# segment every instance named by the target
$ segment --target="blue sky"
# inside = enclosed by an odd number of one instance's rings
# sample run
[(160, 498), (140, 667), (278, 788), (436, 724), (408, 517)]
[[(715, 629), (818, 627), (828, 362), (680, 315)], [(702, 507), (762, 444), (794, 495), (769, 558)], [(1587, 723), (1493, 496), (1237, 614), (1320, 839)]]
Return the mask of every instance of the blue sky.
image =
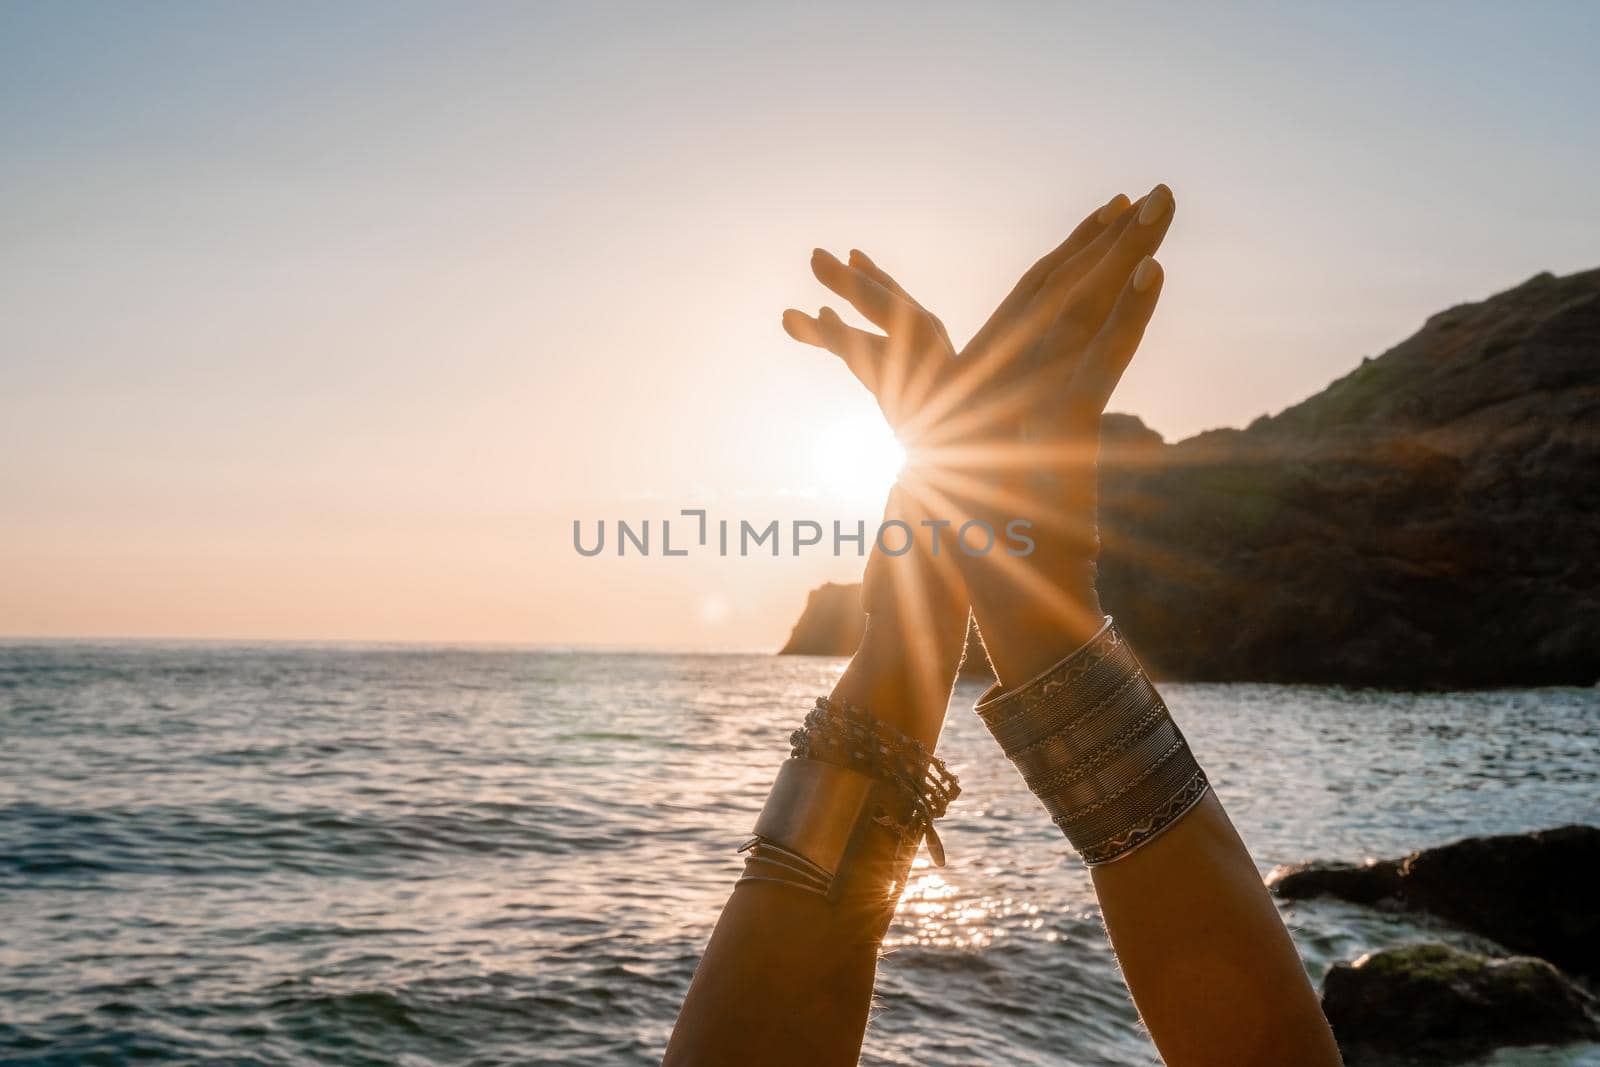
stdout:
[[(636, 514), (650, 502), (815, 500), (820, 509), (870, 513), (870, 503), (843, 499), (804, 441), (834, 417), (855, 425), (871, 408), (841, 368), (783, 338), (778, 313), (822, 301), (805, 268), (811, 247), (864, 247), (965, 335), (1024, 267), (1095, 203), (1166, 180), (1179, 196), (1162, 310), (1112, 407), (1137, 413), (1172, 439), (1283, 408), (1407, 335), (1432, 311), (1509, 287), (1533, 273), (1600, 266), (1598, 8), (1593, 5), (903, 5), (664, 9), (554, 4), (39, 4), (0, 8), (0, 495), (6, 502), (0, 632), (160, 634), (728, 642), (780, 632), (805, 584), (834, 572), (573, 574), (566, 525), (578, 514)], [(687, 637), (672, 621), (708, 586), (732, 608)], [(616, 617), (642, 582), (661, 606)]]

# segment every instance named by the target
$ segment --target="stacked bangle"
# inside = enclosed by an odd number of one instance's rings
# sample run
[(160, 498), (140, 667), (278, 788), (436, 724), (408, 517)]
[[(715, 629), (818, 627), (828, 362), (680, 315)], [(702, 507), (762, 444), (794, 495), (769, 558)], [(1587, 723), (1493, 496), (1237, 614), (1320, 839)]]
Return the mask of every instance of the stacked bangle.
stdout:
[(1109, 616), (1098, 633), (1081, 648), (1028, 683), (1006, 694), (991, 689), (975, 709), (1087, 865), (1094, 866), (1120, 859), (1158, 836), (1199, 803), (1210, 786), (1167, 708)]
[(960, 792), (956, 778), (918, 741), (904, 736), (856, 705), (819, 698), (803, 725), (791, 735), (791, 757), (784, 762), (754, 829), (755, 836), (740, 849), (748, 854), (742, 881), (778, 882), (837, 901), (848, 894), (891, 905), (898, 898), (920, 842), (926, 836), (934, 863), (943, 866), (944, 851), (932, 824)]

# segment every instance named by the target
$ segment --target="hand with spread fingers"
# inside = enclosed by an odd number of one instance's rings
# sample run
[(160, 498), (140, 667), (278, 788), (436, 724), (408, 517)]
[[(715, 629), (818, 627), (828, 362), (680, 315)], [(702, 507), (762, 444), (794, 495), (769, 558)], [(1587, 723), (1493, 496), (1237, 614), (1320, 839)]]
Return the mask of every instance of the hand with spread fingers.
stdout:
[[(854, 250), (846, 263), (819, 248), (811, 259), (816, 277), (884, 332), (880, 334), (848, 325), (829, 307), (815, 317), (790, 309), (782, 321), (793, 338), (834, 352), (873, 394), (912, 457), (904, 484), (934, 511), (985, 524), (970, 535), (972, 553), (956, 552), (981, 631), (1002, 683), (1030, 677), (1094, 633), (1102, 618), (1094, 584), (1096, 550), (1096, 472), (1101, 414), (1143, 336), (1162, 289), (1163, 271), (1154, 257), (1172, 221), (1175, 204), (1169, 187), (1160, 184), (1134, 204), (1119, 194), (1084, 220), (1061, 244), (1029, 269), (959, 354), (941, 322), (865, 254)], [(987, 536), (1019, 518), (1035, 549), (1024, 558), (995, 546), (980, 554)]]

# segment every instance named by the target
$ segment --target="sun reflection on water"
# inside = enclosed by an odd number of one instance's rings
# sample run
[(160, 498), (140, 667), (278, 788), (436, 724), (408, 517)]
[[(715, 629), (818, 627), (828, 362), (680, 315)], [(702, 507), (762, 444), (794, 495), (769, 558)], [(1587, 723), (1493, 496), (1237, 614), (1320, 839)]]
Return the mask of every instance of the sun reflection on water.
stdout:
[[(1038, 906), (1008, 895), (973, 895), (932, 868), (926, 857), (918, 856), (896, 911), (895, 921), (884, 941), (885, 949), (910, 946), (949, 948), (985, 948), (1006, 937), (1009, 930), (1039, 930), (1045, 922)], [(1054, 931), (1044, 935), (1047, 940), (1055, 940)]]

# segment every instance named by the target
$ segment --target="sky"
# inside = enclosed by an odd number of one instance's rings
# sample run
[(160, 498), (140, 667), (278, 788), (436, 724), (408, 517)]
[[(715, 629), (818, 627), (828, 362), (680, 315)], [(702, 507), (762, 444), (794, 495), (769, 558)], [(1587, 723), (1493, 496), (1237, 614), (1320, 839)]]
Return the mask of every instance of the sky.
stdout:
[(1136, 414), (1171, 440), (1282, 409), (1404, 338), (1437, 310), (1511, 287), (1534, 273), (1600, 266), (1598, 7), (1586, 4), (1228, 5), (697, 5), (686, 10), (583, 4), (9, 4), (0, 7), (0, 635), (484, 642), (720, 649), (776, 648), (815, 582), (859, 577), (855, 556), (661, 557), (580, 556), (572, 523), (654, 522), (698, 506), (714, 520), (876, 520), (882, 488), (852, 460), (879, 432), (872, 402), (833, 358), (787, 340), (779, 313), (826, 301), (807, 269), (811, 248), (866, 249), (961, 337), (970, 334), (1025, 267), (1098, 203), (1166, 181), (1178, 196), (1161, 308), (1111, 407)]

